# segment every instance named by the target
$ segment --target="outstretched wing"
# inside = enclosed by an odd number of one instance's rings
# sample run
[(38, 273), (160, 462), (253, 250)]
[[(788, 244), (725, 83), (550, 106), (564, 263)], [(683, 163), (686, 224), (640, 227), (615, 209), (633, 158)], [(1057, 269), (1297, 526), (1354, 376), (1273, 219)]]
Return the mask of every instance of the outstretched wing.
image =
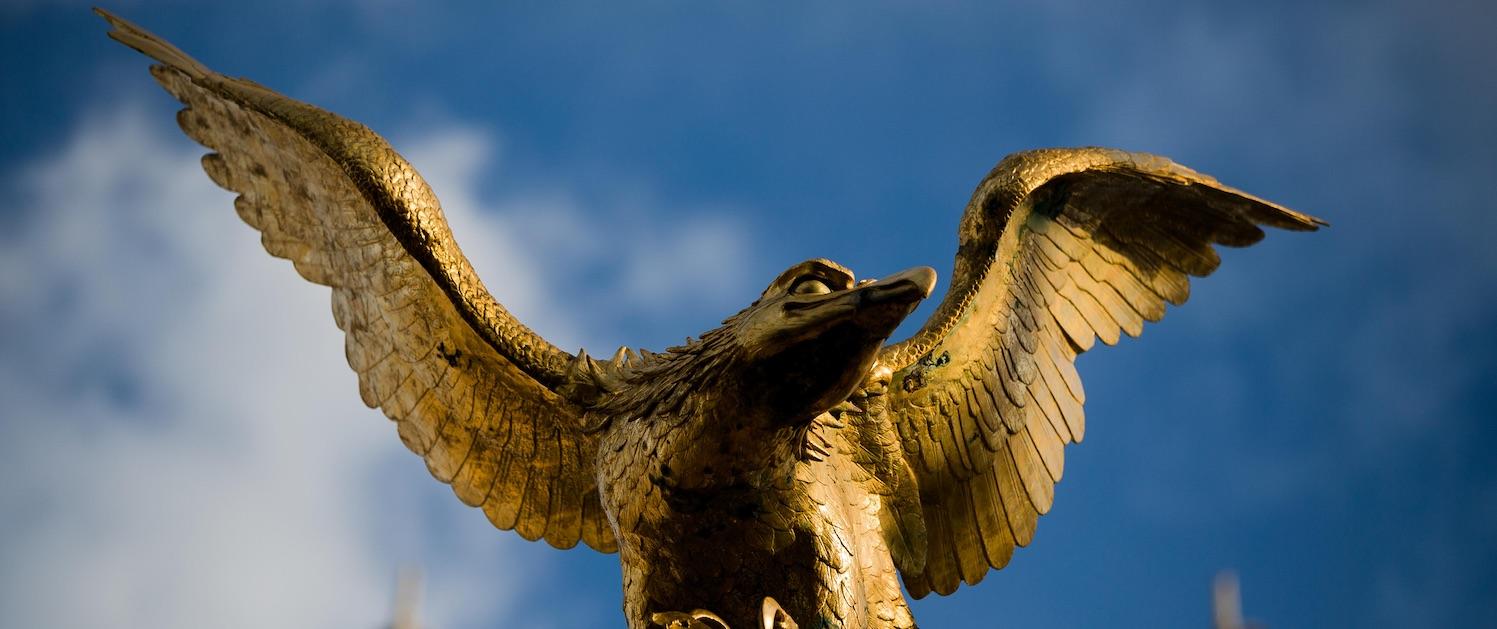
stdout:
[(117, 17), (97, 11), (116, 28), (109, 36), (161, 62), (151, 68), (156, 79), (186, 106), (177, 118), (187, 135), (214, 151), (203, 158), (204, 171), (220, 186), (240, 194), (234, 205), (241, 218), (260, 231), (267, 252), (290, 260), (305, 279), (331, 287), (334, 319), (346, 335), (346, 357), (359, 376), (361, 398), (396, 422), (401, 439), (464, 503), (482, 508), (494, 525), (567, 549), (581, 540), (598, 551), (613, 552), (617, 544), (602, 510), (594, 476), (595, 438), (580, 429), (578, 406), (558, 392), (574, 357), (554, 347), (517, 321), (487, 292), (453, 239), (435, 196), (414, 169), (369, 128), (244, 80), (229, 78), (205, 67), (170, 44)]
[(1248, 246), (1265, 236), (1259, 225), (1311, 231), (1323, 222), (1216, 183), (1214, 179), (1155, 156), (1097, 148), (1036, 150), (1005, 157), (979, 186), (963, 215), (951, 288), (930, 320), (913, 338), (886, 348), (881, 360), (892, 369), (887, 412), (918, 488), (923, 534), (905, 532), (906, 557), (895, 557), (910, 592), (918, 598), (932, 591), (949, 595), (963, 582), (974, 584), (1009, 561), (1015, 547), (1029, 544), (1039, 516), (1049, 510), (1063, 467), (1063, 446), (1084, 437), (1083, 388), (1073, 362), (1099, 338), (1111, 345), (1124, 333), (1137, 337), (1144, 322), (1162, 319), (1166, 303), (1178, 305), (1188, 299), (1188, 277), (1211, 274), (1220, 261), (1211, 245)]

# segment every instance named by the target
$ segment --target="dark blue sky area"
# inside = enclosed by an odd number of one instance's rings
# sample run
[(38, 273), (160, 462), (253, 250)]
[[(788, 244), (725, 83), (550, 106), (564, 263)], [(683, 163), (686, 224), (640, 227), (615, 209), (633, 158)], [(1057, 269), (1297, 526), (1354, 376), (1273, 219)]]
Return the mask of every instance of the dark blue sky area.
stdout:
[[(1225, 252), (1221, 271), (1194, 283), (1192, 301), (1135, 339), (1081, 357), (1090, 419), (1085, 443), (1071, 447), (1054, 509), (1010, 566), (952, 597), (920, 600), (915, 613), (925, 627), (1208, 627), (1210, 579), (1222, 568), (1240, 572), (1247, 615), (1270, 627), (1497, 627), (1497, 469), (1487, 451), (1497, 442), (1497, 254), (1489, 241), (1497, 229), (1490, 182), (1497, 171), (1497, 51), (1493, 5), (1479, 2), (1187, 3), (978, 2), (920, 3), (482, 3), (434, 8), (391, 2), (204, 7), (189, 2), (109, 5), (224, 73), (244, 76), (370, 125), (404, 149), (454, 127), (490, 140), (495, 152), (471, 179), (477, 201), (502, 208), (561, 195), (579, 210), (577, 244), (550, 298), (575, 313), (576, 337), (598, 355), (621, 343), (658, 348), (707, 329), (748, 301), (785, 266), (808, 257), (829, 257), (871, 277), (926, 263), (948, 274), (960, 210), (980, 177), (1007, 152), (1040, 146), (1101, 145), (1160, 153), (1252, 193), (1327, 219), (1333, 227), (1316, 234), (1274, 234), (1255, 248)], [(9, 193), (0, 204), (1, 245), (18, 249), (45, 205), (25, 182), (29, 166), (56, 154), (94, 118), (135, 106), (166, 129), (176, 105), (151, 83), (142, 57), (104, 38), (104, 25), (80, 6), (37, 1), (1, 8), (0, 169)], [(477, 575), (528, 574), (526, 596), (505, 608), (513, 617), (556, 626), (620, 625), (615, 559), (511, 543), (503, 553), (464, 558), (491, 566)], [(742, 251), (678, 283), (657, 277), (663, 308), (620, 299), (617, 256), (640, 255), (605, 226), (656, 231), (705, 216), (720, 220)], [(372, 477), (366, 490), (428, 519), (473, 518), (409, 456)], [(437, 527), (417, 557), (432, 572), (465, 549)], [(27, 411), (10, 409), (1, 454), (25, 447)], [(462, 620), (465, 626), (508, 626), (504, 618)], [(438, 174), (416, 161), (446, 199)]]

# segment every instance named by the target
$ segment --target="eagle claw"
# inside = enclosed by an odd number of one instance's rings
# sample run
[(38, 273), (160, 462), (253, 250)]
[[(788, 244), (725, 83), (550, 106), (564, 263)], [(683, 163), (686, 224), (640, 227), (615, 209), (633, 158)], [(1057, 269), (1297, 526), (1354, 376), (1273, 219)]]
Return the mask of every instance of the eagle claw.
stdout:
[[(731, 629), (724, 619), (704, 609), (698, 609), (691, 612), (657, 612), (651, 616), (651, 624), (668, 629)], [(754, 629), (798, 629), (798, 626), (785, 610), (771, 597), (765, 597), (762, 603), (760, 625)]]

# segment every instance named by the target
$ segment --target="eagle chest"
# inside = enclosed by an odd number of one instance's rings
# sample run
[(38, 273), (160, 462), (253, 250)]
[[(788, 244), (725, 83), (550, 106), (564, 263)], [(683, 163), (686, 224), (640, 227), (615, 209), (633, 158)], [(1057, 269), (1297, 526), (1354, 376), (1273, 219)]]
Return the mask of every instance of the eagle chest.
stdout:
[[(710, 601), (727, 618), (738, 608), (755, 613), (764, 596), (773, 596), (788, 608), (798, 607), (819, 617), (827, 614), (845, 621), (857, 587), (852, 550), (857, 547), (846, 508), (827, 462), (804, 462), (792, 457), (782, 469), (737, 470), (738, 476), (727, 476), (732, 450), (719, 451), (713, 440), (728, 435), (663, 423), (651, 426), (638, 422), (604, 437), (599, 464), (604, 505), (617, 528), (628, 590), (645, 603), (645, 610), (698, 608)], [(705, 474), (713, 473), (715, 482), (703, 485)], [(699, 456), (686, 450), (710, 452)]]

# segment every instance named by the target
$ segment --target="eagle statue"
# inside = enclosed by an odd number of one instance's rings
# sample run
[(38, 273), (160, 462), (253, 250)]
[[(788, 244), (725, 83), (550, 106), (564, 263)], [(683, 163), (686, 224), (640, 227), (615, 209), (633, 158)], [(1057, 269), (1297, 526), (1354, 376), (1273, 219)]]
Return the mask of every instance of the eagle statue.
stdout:
[(289, 259), (303, 278), (332, 288), (332, 309), (364, 402), (394, 420), (400, 438), (463, 503), (480, 508), (495, 526), (564, 550), (578, 545), (619, 555), (628, 627), (914, 627), (901, 585), (916, 599), (978, 582), (1031, 541), (1039, 517), (1051, 508), (1067, 445), (1084, 438), (1084, 391), (1073, 362), (1099, 340), (1112, 345), (1187, 300), (1190, 276), (1208, 276), (1221, 262), (1212, 245), (1248, 246), (1264, 237), (1263, 226), (1304, 232), (1324, 222), (1231, 188), (1162, 157), (1100, 148), (1032, 150), (1007, 156), (980, 182), (965, 209), (949, 289), (927, 322), (908, 340), (885, 344), (896, 328), (934, 288), (936, 272), (921, 266), (874, 281), (824, 258), (798, 263), (777, 276), (753, 303), (698, 339), (658, 352), (622, 348), (610, 360), (560, 350), (520, 322), (489, 294), (455, 241), (435, 196), (411, 165), (369, 128), (251, 82), (214, 72), (162, 39), (102, 10), (97, 12), (113, 26), (110, 37), (156, 60), (151, 74), (186, 107), (177, 114), (183, 132), (212, 151), (201, 162), (211, 180), (239, 195), (233, 205), (273, 256)]

